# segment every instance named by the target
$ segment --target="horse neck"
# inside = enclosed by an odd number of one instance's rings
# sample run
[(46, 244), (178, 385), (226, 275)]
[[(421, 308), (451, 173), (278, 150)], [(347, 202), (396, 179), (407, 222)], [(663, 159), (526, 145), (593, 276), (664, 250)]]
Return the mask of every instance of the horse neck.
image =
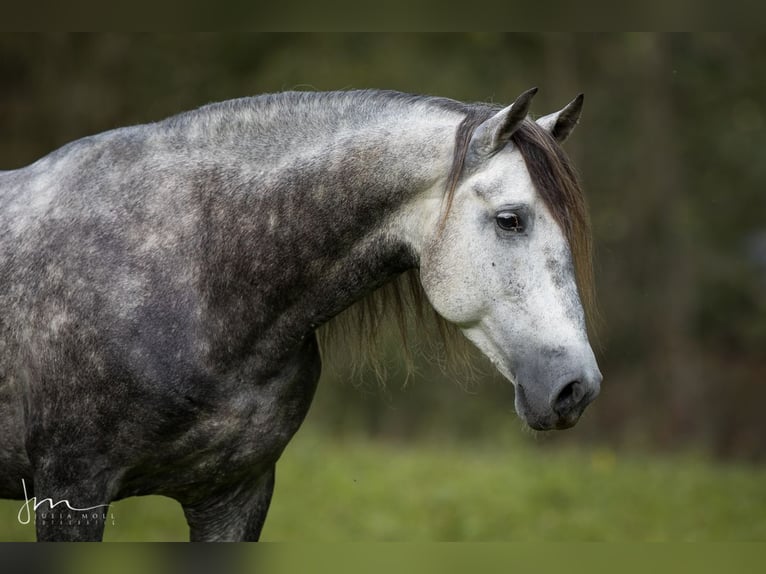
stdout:
[[(289, 348), (336, 314), (407, 269), (417, 266), (425, 229), (432, 228), (438, 217), (444, 185), (453, 153), (455, 129), (461, 118), (438, 110), (429, 115), (422, 109), (387, 113), (348, 125), (331, 124), (323, 129), (303, 132), (291, 125), (289, 139), (294, 145), (285, 145), (284, 140), (259, 141), (257, 145), (264, 152), (247, 167), (236, 192), (210, 196), (209, 221), (220, 228), (208, 231), (207, 237), (218, 237), (217, 243), (207, 248), (215, 254), (215, 263), (203, 274), (205, 289), (216, 325), (226, 325), (216, 335), (224, 347), (237, 349), (233, 336), (249, 349), (257, 346), (267, 353)], [(321, 127), (324, 117), (314, 122)]]

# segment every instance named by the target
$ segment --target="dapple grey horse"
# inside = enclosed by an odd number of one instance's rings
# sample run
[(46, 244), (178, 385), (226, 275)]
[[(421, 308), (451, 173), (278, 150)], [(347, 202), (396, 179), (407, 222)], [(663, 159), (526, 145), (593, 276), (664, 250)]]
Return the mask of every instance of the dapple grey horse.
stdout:
[(277, 460), (307, 413), (321, 371), (316, 329), (404, 273), (415, 269), (427, 301), (442, 318), (459, 328), (516, 387), (516, 412), (534, 429), (571, 427), (599, 390), (601, 376), (588, 340), (584, 310), (590, 301), (590, 239), (582, 192), (561, 145), (580, 117), (581, 95), (560, 111), (534, 120), (527, 116), (534, 90), (526, 91), (508, 108), (372, 90), (320, 93), (280, 93), (213, 104), (156, 123), (119, 129), (74, 141), (26, 167), (0, 173), (0, 497), (35, 498), (38, 540), (99, 540), (104, 522), (41, 519), (71, 509), (104, 509), (111, 501), (135, 495), (162, 494), (181, 502), (193, 540), (258, 540), (270, 503)]

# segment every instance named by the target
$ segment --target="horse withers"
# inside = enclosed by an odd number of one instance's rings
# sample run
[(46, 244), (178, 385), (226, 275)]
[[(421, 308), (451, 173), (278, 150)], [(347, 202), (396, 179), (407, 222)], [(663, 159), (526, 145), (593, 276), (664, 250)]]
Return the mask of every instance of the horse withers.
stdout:
[(586, 332), (585, 310), (592, 304), (590, 236), (582, 190), (560, 145), (580, 119), (581, 95), (560, 111), (535, 120), (527, 116), (534, 90), (527, 91), (507, 108), (385, 91), (291, 92), (212, 104), (156, 123), (124, 128), (77, 140), (24, 168), (0, 173), (0, 497), (35, 500), (38, 540), (99, 540), (104, 521), (41, 520), (66, 508), (103, 510), (112, 501), (133, 495), (162, 494), (181, 502), (193, 540), (257, 540), (273, 493), (275, 463), (306, 415), (321, 371), (316, 330), (356, 303), (373, 300), (383, 287), (413, 273), (434, 311), (470, 339), (515, 386), (517, 414), (533, 429), (569, 428), (599, 391), (601, 377)]

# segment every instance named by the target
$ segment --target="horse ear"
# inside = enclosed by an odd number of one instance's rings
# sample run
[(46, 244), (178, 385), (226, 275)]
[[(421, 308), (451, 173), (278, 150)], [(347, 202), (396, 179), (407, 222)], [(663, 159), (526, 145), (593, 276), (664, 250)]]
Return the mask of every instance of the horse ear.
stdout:
[(578, 122), (581, 114), (584, 98), (584, 94), (581, 93), (560, 111), (544, 116), (536, 120), (539, 125), (548, 132), (560, 143), (566, 140)]
[(524, 92), (509, 106), (503, 109), (479, 125), (474, 132), (469, 147), (483, 155), (490, 155), (505, 146), (526, 117), (533, 97), (539, 89), (535, 87)]

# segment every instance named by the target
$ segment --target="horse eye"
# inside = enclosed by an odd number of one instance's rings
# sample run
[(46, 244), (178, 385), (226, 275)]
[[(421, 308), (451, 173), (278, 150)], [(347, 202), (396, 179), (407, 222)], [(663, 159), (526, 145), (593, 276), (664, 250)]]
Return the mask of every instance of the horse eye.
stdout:
[(502, 230), (515, 233), (520, 233), (524, 232), (524, 223), (521, 216), (518, 213), (510, 211), (505, 211), (497, 214), (496, 219), (497, 224)]

